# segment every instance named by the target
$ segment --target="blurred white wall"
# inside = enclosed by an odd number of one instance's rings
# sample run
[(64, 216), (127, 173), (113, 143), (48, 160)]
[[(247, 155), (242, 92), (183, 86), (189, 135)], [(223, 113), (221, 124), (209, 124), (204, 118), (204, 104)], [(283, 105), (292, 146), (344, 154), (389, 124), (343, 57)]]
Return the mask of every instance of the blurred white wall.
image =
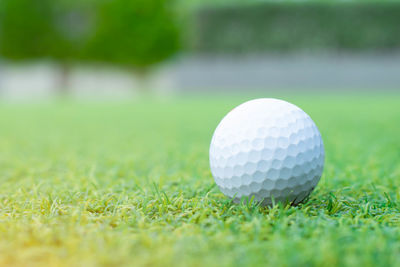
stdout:
[[(70, 97), (81, 99), (92, 99), (107, 100), (131, 98), (136, 96), (143, 90), (143, 86), (149, 87), (155, 92), (159, 94), (172, 94), (175, 90), (176, 86), (170, 73), (170, 67), (163, 67), (155, 69), (148, 78), (145, 83), (132, 72), (119, 68), (95, 65), (89, 66), (78, 65), (73, 68), (69, 74), (67, 90)], [(56, 97), (59, 90), (61, 75), (60, 68), (56, 64), (49, 62), (37, 62), (26, 64), (7, 64), (3, 63), (0, 67), (0, 98), (10, 100), (35, 100), (50, 99)]]
[(2, 64), (0, 67), (0, 97), (11, 100), (39, 100), (44, 98), (48, 98), (54, 95), (54, 89), (57, 82), (58, 72), (56, 66), (47, 62), (34, 62), (36, 63), (22, 64)]
[(113, 99), (134, 96), (134, 90), (137, 86), (132, 76), (120, 70), (111, 68), (99, 67), (87, 67), (79, 66), (72, 71), (69, 86), (69, 90), (72, 95), (79, 98), (98, 98)]
[(178, 88), (183, 88), (187, 90), (197, 90), (201, 89), (222, 90), (300, 90), (304, 89), (313, 90), (400, 90), (400, 53), (398, 54), (323, 54), (309, 55), (305, 54), (265, 55), (258, 55), (242, 57), (222, 56), (217, 57), (207, 56), (186, 58), (177, 65), (175, 71), (175, 80)]
[[(400, 54), (384, 55), (344, 55), (264, 55), (241, 57), (184, 56), (173, 62), (160, 67), (153, 72), (145, 85), (133, 73), (119, 68), (103, 66), (76, 66), (70, 73), (68, 90), (71, 97), (87, 99), (122, 99), (136, 97), (142, 90), (143, 85), (150, 88), (159, 95), (170, 95), (178, 92), (195, 91), (266, 90), (394, 90), (400, 90)], [(45, 62), (22, 64), (1, 64), (0, 69), (0, 97), (4, 99), (19, 100), (31, 100), (51, 98), (57, 95), (60, 78), (60, 69), (56, 64)]]

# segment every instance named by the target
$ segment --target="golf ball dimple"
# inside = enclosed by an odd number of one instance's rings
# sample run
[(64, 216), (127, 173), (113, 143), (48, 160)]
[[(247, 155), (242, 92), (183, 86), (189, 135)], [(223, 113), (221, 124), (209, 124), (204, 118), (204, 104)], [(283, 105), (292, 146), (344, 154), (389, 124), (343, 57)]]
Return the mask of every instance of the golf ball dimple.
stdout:
[(252, 100), (238, 106), (225, 116), (215, 131), (210, 145), (210, 161), (211, 171), (216, 183), (222, 192), (236, 202), (245, 201), (254, 198), (255, 202), (260, 202), (264, 205), (270, 205), (274, 202), (297, 204), (303, 201), (313, 190), (321, 178), (324, 164), (324, 148), (322, 139), (319, 131), (312, 119), (302, 110), (294, 105), (282, 100), (265, 98)]

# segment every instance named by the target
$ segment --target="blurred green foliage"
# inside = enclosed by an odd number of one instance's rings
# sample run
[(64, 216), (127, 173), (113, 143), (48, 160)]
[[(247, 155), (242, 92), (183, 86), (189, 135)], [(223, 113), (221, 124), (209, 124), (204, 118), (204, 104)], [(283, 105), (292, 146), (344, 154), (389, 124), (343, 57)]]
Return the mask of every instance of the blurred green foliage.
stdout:
[(89, 0), (1, 0), (0, 5), (0, 55), (4, 58), (11, 60), (26, 60), (48, 58), (54, 59), (64, 64), (79, 60), (111, 63), (144, 69), (169, 57), (177, 51), (180, 42), (178, 24), (172, 0), (101, 0), (97, 1)]
[(95, 25), (94, 32), (88, 43), (87, 56), (95, 61), (108, 62), (133, 68), (140, 71), (145, 71), (148, 67), (169, 57), (179, 50), (180, 33), (177, 23), (177, 16), (173, 9), (172, 1), (168, 0), (118, 0), (110, 1), (104, 0), (96, 6), (97, 19)]
[[(10, 60), (26, 60), (48, 58), (55, 60), (65, 65), (78, 61), (109, 63), (126, 67), (144, 74), (153, 65), (171, 57), (181, 48), (182, 36), (188, 37), (184, 42), (195, 52), (240, 53), (275, 51), (281, 52), (296, 51), (383, 51), (400, 49), (400, 4), (396, 1), (386, 1), (379, 3), (372, 1), (349, 1), (345, 3), (331, 0), (305, 1), (244, 1), (240, 4), (235, 0), (205, 1), (201, 3), (196, 0), (188, 1), (184, 3), (180, 0), (1, 0), (0, 5), (0, 56)], [(185, 11), (185, 7), (206, 5), (208, 7)], [(190, 21), (194, 14), (194, 26)]]
[(7, 58), (15, 60), (21, 60), (45, 57), (51, 56), (54, 47), (53, 42), (58, 39), (56, 31), (52, 22), (52, 0), (2, 0), (0, 3), (0, 51), (1, 55)]
[(353, 3), (380, 3), (384, 2), (388, 3), (399, 2), (399, 0), (180, 0), (180, 5), (190, 8), (195, 8), (207, 6), (211, 7), (220, 6), (237, 5), (241, 6), (246, 5), (251, 5), (263, 3), (292, 3), (296, 4), (301, 3), (328, 3), (332, 4)]
[(195, 20), (195, 33), (192, 40), (192, 47), (195, 51), (221, 53), (253, 53), (266, 51), (271, 52), (308, 51), (379, 51), (398, 50), (400, 46), (400, 3), (349, 3), (333, 4), (318, 2), (308, 2), (306, 3), (266, 3), (258, 5), (241, 6), (213, 7), (204, 8), (199, 11)]

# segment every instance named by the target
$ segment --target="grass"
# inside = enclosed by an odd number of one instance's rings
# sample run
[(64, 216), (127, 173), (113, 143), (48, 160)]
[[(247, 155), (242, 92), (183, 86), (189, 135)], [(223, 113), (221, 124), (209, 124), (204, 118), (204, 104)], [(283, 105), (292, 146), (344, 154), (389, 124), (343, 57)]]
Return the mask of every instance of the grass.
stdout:
[(119, 103), (79, 103), (69, 102), (37, 105), (0, 104), (0, 265), (59, 266), (118, 266), (122, 265), (165, 266), (331, 266), (400, 266), (400, 107), (400, 95), (392, 93), (384, 95), (287, 95), (282, 97), (301, 107), (314, 118), (323, 136), (327, 155), (324, 175), (318, 187), (307, 202), (297, 207), (276, 206), (270, 209), (249, 205), (235, 205), (223, 196), (215, 186), (208, 167), (208, 146), (214, 129), (224, 114), (249, 97), (206, 97)]

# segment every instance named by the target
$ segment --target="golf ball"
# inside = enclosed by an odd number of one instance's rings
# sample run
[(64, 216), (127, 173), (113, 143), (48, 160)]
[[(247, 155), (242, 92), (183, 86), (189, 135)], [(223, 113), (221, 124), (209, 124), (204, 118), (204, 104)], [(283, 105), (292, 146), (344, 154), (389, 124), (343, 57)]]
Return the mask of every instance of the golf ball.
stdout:
[(214, 133), (210, 148), (210, 161), (211, 171), (216, 183), (222, 192), (236, 202), (253, 200), (264, 205), (269, 205), (280, 202), (286, 204), (297, 204), (301, 202), (313, 191), (320, 179), (323, 171), (324, 161), (324, 146), (319, 130), (313, 121), (302, 109), (288, 102), (276, 99), (265, 98), (252, 100), (240, 105), (227, 114), (220, 123)]

